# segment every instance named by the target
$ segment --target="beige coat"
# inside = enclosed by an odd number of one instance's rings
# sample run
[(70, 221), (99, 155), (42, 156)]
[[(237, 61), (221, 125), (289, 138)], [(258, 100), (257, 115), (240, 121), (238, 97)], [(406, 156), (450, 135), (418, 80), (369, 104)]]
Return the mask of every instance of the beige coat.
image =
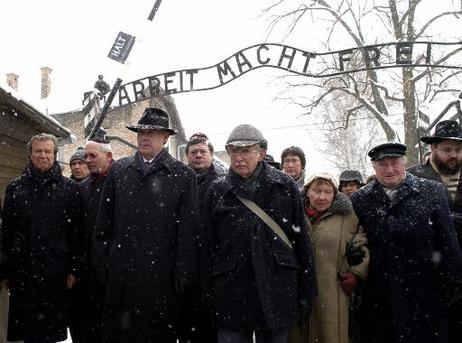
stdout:
[[(310, 321), (309, 334), (309, 343), (349, 343), (348, 332), (348, 319), (349, 297), (341, 287), (338, 276), (338, 272), (352, 272), (364, 280), (367, 276), (369, 261), (369, 253), (365, 245), (366, 241), (365, 233), (360, 226), (358, 231), (358, 220), (354, 212), (350, 200), (340, 193), (335, 196), (332, 207), (309, 229), (314, 247), (316, 272), (318, 285), (318, 296), (314, 298), (313, 311)], [(356, 234), (354, 241), (365, 252), (366, 256), (362, 263), (356, 266), (349, 266), (345, 257), (346, 243)]]

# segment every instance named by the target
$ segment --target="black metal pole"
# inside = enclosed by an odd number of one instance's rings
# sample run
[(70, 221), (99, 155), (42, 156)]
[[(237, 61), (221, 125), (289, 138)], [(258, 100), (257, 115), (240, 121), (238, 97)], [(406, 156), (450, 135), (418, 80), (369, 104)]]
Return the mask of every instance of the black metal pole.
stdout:
[(87, 139), (90, 140), (94, 137), (96, 133), (99, 129), (113, 100), (122, 82), (122, 79), (118, 78), (117, 79), (110, 93), (98, 118)]
[(148, 17), (148, 20), (152, 21), (160, 5), (161, 1), (162, 0), (156, 0), (156, 1)]

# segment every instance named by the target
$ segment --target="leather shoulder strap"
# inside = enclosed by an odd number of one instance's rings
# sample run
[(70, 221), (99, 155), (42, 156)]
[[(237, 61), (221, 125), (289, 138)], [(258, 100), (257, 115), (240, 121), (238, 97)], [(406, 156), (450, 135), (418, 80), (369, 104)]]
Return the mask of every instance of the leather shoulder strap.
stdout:
[(292, 245), (290, 241), (285, 233), (282, 229), (269, 215), (254, 202), (249, 199), (236, 195), (239, 200), (248, 208), (255, 214), (268, 226), (274, 231), (277, 235), (288, 247), (292, 249)]

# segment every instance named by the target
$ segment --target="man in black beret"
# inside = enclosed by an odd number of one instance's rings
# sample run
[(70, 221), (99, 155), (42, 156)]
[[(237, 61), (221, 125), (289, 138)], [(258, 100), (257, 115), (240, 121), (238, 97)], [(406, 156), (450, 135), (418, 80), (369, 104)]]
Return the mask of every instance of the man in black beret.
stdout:
[(100, 277), (106, 282), (103, 333), (103, 342), (176, 342), (177, 336), (178, 300), (194, 281), (196, 277), (197, 241), (199, 222), (198, 198), (195, 172), (182, 163), (174, 159), (164, 148), (170, 136), (176, 134), (176, 130), (170, 127), (168, 114), (159, 108), (146, 108), (138, 124), (126, 126), (130, 130), (137, 133), (138, 150), (133, 156), (120, 159), (112, 164), (104, 186), (95, 232), (95, 262), (98, 267)]
[(406, 146), (399, 143), (385, 143), (372, 148), (368, 154), (371, 159), (377, 178), (353, 194), (351, 199), (360, 224), (365, 229), (371, 258), (368, 277), (364, 290), (363, 302), (364, 320), (364, 341), (374, 343), (404, 342), (408, 343), (439, 342), (447, 342), (448, 336), (447, 309), (443, 296), (448, 285), (462, 283), (462, 256), (450, 214), (445, 190), (442, 184), (429, 180), (418, 178), (406, 172)]
[[(446, 120), (440, 122), (436, 125), (434, 135), (420, 138), (422, 142), (430, 145), (430, 156), (425, 164), (412, 166), (407, 170), (411, 173), (419, 177), (437, 181), (445, 186), (448, 192), (448, 199), (452, 217), (458, 238), (459, 244), (462, 247), (462, 177), (461, 173), (462, 165), (462, 129), (459, 123), (453, 120)], [(449, 342), (458, 342), (462, 336), (462, 300), (451, 304), (449, 311)]]
[(302, 149), (296, 146), (291, 146), (283, 150), (281, 154), (281, 166), (284, 172), (285, 172), (293, 178), (297, 184), (300, 191), (302, 190), (305, 182), (305, 172), (306, 160), (305, 155)]

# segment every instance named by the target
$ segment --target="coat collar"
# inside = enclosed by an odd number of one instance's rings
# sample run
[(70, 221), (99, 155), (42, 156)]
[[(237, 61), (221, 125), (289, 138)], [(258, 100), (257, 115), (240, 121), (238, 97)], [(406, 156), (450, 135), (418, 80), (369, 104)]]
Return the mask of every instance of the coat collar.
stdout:
[(364, 187), (364, 191), (366, 194), (370, 194), (382, 202), (389, 203), (389, 207), (393, 207), (401, 201), (410, 195), (414, 193), (418, 193), (420, 190), (420, 185), (417, 177), (407, 172), (404, 180), (398, 188), (396, 193), (391, 200), (390, 200), (383, 187), (377, 180), (375, 180), (369, 184)]
[[(175, 161), (171, 155), (164, 149), (157, 158), (153, 161), (153, 165), (146, 174), (147, 175), (159, 169), (164, 168), (170, 173), (174, 173), (175, 171), (174, 165)], [(130, 161), (129, 166), (138, 170), (142, 174), (144, 174), (144, 167), (141, 163), (142, 158), (138, 150), (134, 155), (130, 157)]]
[(23, 171), (23, 176), (29, 177), (30, 178), (47, 180), (49, 179), (58, 180), (62, 177), (62, 173), (61, 168), (58, 162), (54, 161), (52, 168), (45, 173), (42, 174), (37, 171), (34, 167), (31, 161), (30, 160)]
[[(261, 161), (262, 165), (262, 169), (259, 176), (259, 181), (258, 181), (260, 185), (275, 184), (284, 184), (284, 175), (279, 171), (274, 168), (268, 166), (265, 161)], [(238, 176), (233, 172), (231, 168), (230, 168), (224, 180), (224, 185), (225, 193), (231, 191), (240, 193), (238, 195), (246, 195), (239, 192), (240, 188), (239, 186), (242, 182)]]

